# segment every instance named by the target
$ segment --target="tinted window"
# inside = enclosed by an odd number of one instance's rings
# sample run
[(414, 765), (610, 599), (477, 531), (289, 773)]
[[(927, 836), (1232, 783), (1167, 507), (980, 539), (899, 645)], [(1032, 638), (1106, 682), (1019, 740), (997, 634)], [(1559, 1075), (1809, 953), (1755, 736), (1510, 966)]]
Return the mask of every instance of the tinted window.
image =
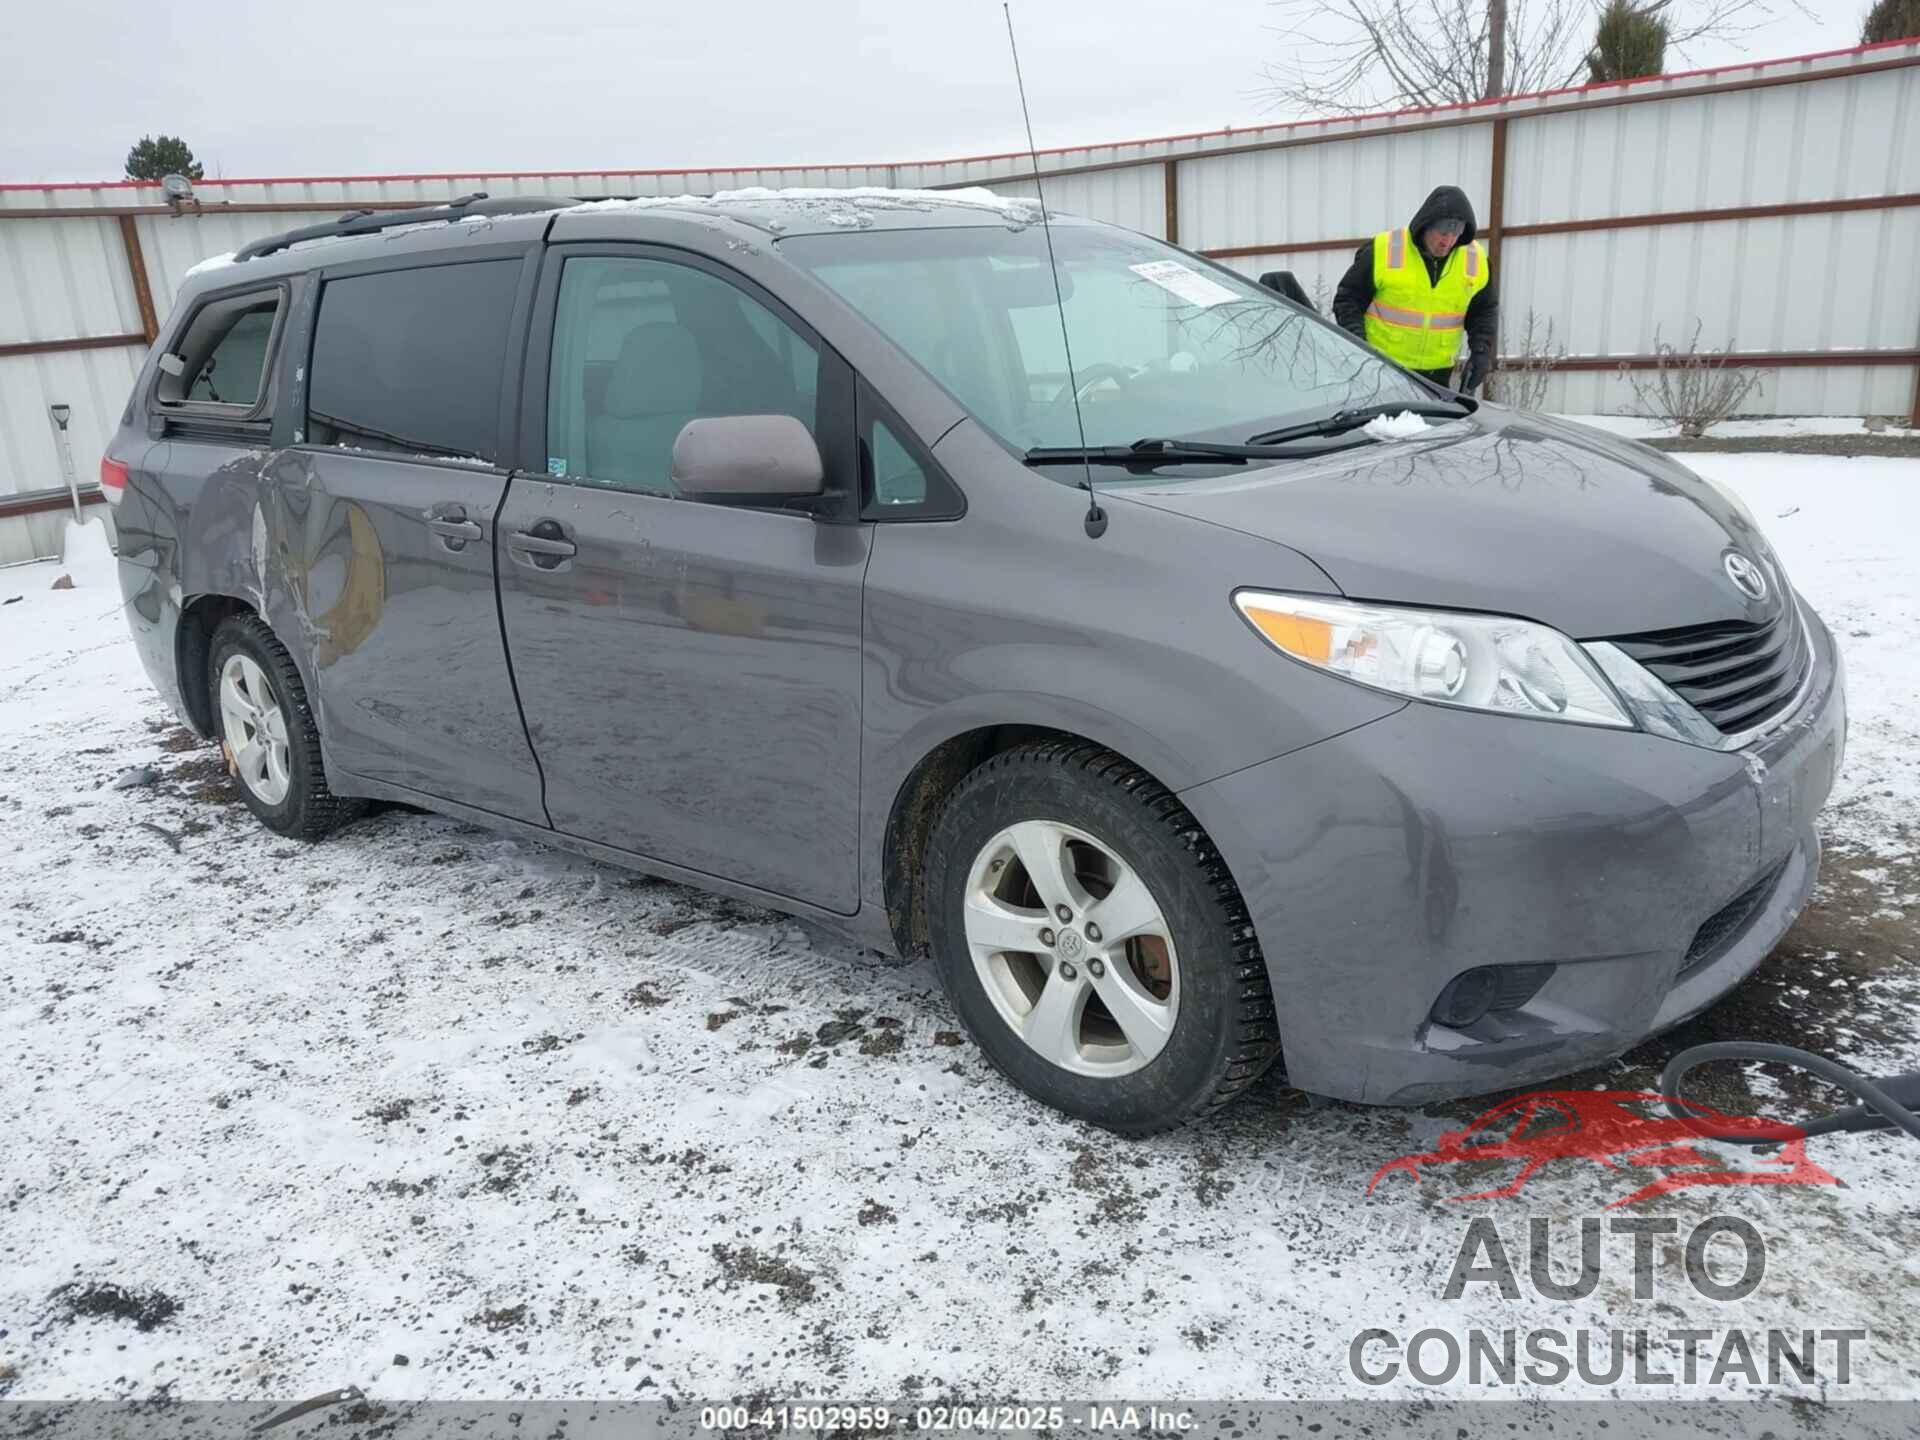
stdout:
[(546, 467), (550, 473), (600, 484), (668, 494), (673, 443), (686, 423), (694, 418), (750, 414), (786, 414), (815, 430), (820, 356), (812, 344), (772, 311), (736, 286), (701, 270), (658, 260), (584, 257), (568, 261), (562, 274), (549, 373)]
[(307, 441), (318, 444), (493, 460), (497, 455), (501, 388), (509, 322), (522, 262), (503, 260), (378, 273), (329, 281), (322, 293), (312, 349)]

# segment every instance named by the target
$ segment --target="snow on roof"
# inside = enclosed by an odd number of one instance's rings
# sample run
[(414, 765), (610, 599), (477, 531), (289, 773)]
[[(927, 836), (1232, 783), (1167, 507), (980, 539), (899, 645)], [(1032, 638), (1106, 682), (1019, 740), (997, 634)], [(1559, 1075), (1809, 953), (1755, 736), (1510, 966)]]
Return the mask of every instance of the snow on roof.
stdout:
[[(896, 189), (872, 186), (839, 188), (790, 188), (746, 187), (706, 195), (690, 194), (583, 201), (545, 214), (662, 210), (738, 210), (738, 218), (775, 233), (788, 229), (780, 219), (750, 214), (754, 207), (796, 209), (829, 226), (850, 229), (867, 228), (876, 214), (968, 209), (1014, 224), (1034, 224), (1041, 218), (1039, 202), (1021, 197), (1004, 197), (982, 186), (944, 190)], [(483, 228), (499, 217), (472, 213), (450, 221), (444, 217), (390, 225), (381, 231), (309, 237), (286, 248), (291, 253), (368, 237), (371, 232), (387, 239), (451, 224)], [(233, 251), (202, 260), (185, 272), (186, 279), (234, 263)]]
[(1004, 197), (984, 187), (932, 190), (862, 186), (839, 188), (794, 187), (786, 188), (748, 187), (701, 195), (660, 196), (584, 201), (561, 213), (667, 208), (712, 210), (717, 207), (796, 206), (810, 210), (824, 210), (826, 222), (855, 228), (868, 223), (872, 212), (931, 211), (937, 208), (971, 208), (1025, 224), (1039, 220), (1039, 202), (1022, 197)]
[(185, 270), (183, 278), (188, 278), (234, 264), (235, 252), (229, 251), (204, 258)]

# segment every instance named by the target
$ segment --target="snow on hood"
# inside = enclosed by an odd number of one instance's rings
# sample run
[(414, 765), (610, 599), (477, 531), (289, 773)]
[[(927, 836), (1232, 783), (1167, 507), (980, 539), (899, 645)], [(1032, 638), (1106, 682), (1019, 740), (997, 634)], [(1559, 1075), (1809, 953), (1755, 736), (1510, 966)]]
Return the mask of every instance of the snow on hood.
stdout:
[(1421, 416), (1410, 411), (1403, 411), (1396, 414), (1376, 416), (1363, 427), (1364, 433), (1381, 440), (1399, 440), (1419, 437), (1432, 427)]

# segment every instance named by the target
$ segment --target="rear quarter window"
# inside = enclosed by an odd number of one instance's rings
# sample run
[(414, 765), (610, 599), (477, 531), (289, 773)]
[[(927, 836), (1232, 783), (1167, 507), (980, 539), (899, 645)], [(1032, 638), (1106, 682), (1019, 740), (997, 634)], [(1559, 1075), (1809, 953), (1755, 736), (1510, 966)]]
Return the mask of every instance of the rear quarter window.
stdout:
[(160, 358), (153, 393), (162, 411), (185, 421), (265, 423), (264, 411), (274, 348), (287, 302), (285, 289), (277, 285), (267, 290), (215, 297), (200, 304)]

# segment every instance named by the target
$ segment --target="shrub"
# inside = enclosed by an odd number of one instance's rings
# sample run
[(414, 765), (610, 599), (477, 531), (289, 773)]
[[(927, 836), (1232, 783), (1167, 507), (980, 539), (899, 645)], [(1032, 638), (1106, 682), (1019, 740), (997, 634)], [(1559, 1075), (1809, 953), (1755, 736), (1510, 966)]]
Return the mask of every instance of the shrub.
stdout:
[(1634, 372), (1622, 367), (1621, 373), (1634, 392), (1642, 414), (1676, 425), (1684, 437), (1700, 438), (1710, 426), (1733, 415), (1762, 379), (1759, 371), (1730, 367), (1727, 362), (1733, 351), (1731, 339), (1725, 348), (1703, 350), (1698, 346), (1702, 324), (1697, 320), (1685, 350), (1662, 340), (1656, 329), (1654, 351), (1658, 364), (1651, 372)]
[(1535, 411), (1541, 408), (1556, 362), (1565, 357), (1566, 348), (1554, 344), (1554, 324), (1550, 317), (1543, 322), (1531, 308), (1526, 315), (1525, 329), (1516, 348), (1503, 340), (1488, 388), (1489, 398), (1517, 409)]

